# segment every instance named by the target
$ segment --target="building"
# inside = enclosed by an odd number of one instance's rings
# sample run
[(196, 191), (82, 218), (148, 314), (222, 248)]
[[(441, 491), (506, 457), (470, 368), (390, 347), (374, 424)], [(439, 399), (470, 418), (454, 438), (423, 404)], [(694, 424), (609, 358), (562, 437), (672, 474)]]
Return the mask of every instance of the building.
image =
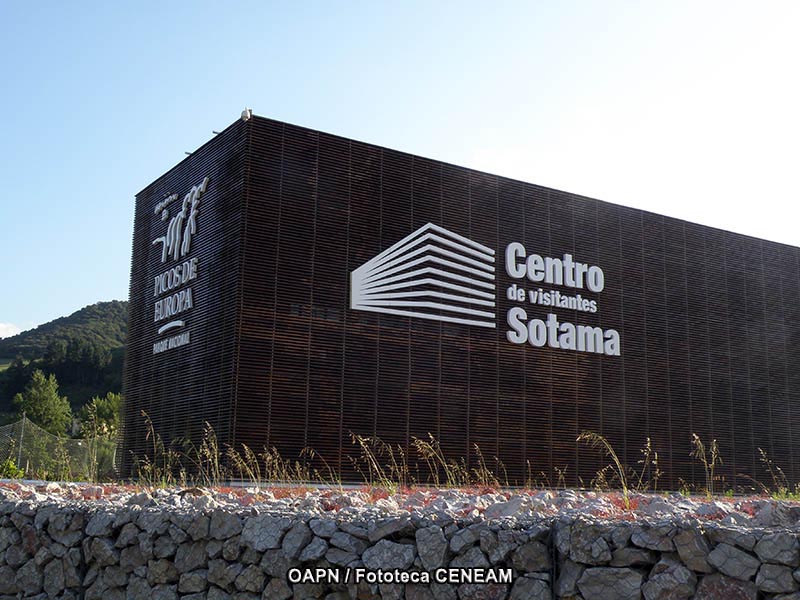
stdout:
[(352, 432), (408, 448), (413, 439), (435, 436), (446, 455), (475, 465), (477, 444), (490, 467), (501, 460), (511, 483), (555, 482), (561, 472), (570, 484), (588, 484), (608, 459), (575, 438), (585, 429), (603, 434), (627, 464), (635, 466), (648, 436), (659, 455), (662, 488), (677, 489), (683, 482), (704, 484), (702, 466), (690, 457), (692, 433), (719, 443), (724, 463), (718, 470), (722, 490), (748, 484), (747, 476), (765, 480), (760, 447), (796, 482), (800, 476), (800, 266), (798, 249), (403, 153), (255, 116), (231, 125), (137, 195), (131, 278), (123, 468), (127, 473), (152, 444), (142, 411), (165, 441), (198, 440), (207, 421), (223, 446), (274, 447), (291, 459), (310, 446), (334, 469), (354, 478)]

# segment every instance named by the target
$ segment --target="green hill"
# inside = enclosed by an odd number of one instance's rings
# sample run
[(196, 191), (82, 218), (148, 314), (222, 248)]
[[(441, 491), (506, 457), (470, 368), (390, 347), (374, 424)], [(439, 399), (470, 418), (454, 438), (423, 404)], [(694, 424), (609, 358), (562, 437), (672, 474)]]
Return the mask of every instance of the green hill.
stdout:
[(128, 302), (124, 301), (96, 302), (68, 316), (59, 318), (33, 329), (8, 338), (0, 339), (0, 364), (4, 359), (11, 359), (20, 356), (28, 360), (44, 357), (53, 342), (60, 341), (67, 343), (71, 340), (83, 340), (111, 350), (124, 346), (127, 334), (127, 322)]
[(128, 303), (124, 301), (110, 301), (90, 305), (66, 317), (60, 318), (18, 335), (0, 340), (0, 413), (13, 413), (12, 400), (15, 394), (23, 390), (35, 369), (54, 374), (58, 381), (61, 394), (68, 397), (73, 408), (77, 410), (94, 396), (104, 397), (107, 392), (121, 392), (124, 346), (127, 335), (127, 319)]

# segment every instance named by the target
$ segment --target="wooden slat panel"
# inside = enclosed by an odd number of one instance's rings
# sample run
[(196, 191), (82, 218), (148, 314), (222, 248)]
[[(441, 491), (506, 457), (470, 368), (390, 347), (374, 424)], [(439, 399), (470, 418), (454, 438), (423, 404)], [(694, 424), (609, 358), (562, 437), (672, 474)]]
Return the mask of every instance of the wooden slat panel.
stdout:
[[(408, 451), (414, 437), (437, 436), (447, 456), (476, 465), (472, 444), (479, 444), (490, 466), (502, 460), (513, 484), (533, 477), (554, 483), (560, 470), (571, 484), (588, 483), (607, 460), (575, 439), (583, 429), (603, 433), (629, 465), (635, 465), (647, 436), (660, 454), (664, 488), (703, 482), (703, 470), (689, 457), (691, 433), (719, 441), (725, 462), (719, 470), (722, 488), (744, 483), (737, 474), (765, 478), (756, 450), (762, 446), (795, 481), (800, 475), (800, 359), (794, 349), (800, 340), (800, 257), (798, 249), (725, 232), (255, 117), (246, 123), (238, 122), (137, 195), (131, 286), (131, 331), (126, 366), (125, 465), (147, 446), (139, 412), (146, 409), (166, 440), (197, 434), (208, 419), (225, 443), (274, 446), (288, 458), (297, 458), (308, 445), (348, 479), (357, 479), (350, 434), (379, 437)], [(497, 250), (497, 330), (349, 309), (349, 276), (355, 268), (430, 221)], [(162, 265), (151, 243), (164, 225), (152, 216), (153, 205), (168, 192), (184, 193), (207, 173), (212, 177), (197, 243), (203, 277), (196, 282), (193, 345), (153, 358), (152, 285)], [(519, 304), (504, 297), (512, 282), (527, 290), (553, 289), (597, 301), (595, 313), (523, 303), (529, 318), (546, 319), (551, 312), (562, 322), (618, 329), (622, 338), (622, 357), (512, 344), (506, 338), (506, 312)], [(601, 293), (511, 279), (504, 270), (504, 246), (520, 240), (530, 253), (560, 258), (565, 254), (604, 270), (606, 287)]]

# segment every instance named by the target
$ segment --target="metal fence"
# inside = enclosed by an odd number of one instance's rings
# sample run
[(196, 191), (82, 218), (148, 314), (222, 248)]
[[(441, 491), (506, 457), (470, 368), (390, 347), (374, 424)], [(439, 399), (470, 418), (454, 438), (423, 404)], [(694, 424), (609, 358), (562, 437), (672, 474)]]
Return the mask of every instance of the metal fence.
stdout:
[[(102, 437), (75, 439), (52, 435), (25, 417), (19, 421), (0, 428), (0, 466), (7, 471), (11, 460), (18, 468), (23, 470), (25, 479), (69, 481), (99, 481), (116, 479), (115, 457), (117, 444), (116, 440)], [(8, 472), (0, 474), (3, 477), (10, 477)]]

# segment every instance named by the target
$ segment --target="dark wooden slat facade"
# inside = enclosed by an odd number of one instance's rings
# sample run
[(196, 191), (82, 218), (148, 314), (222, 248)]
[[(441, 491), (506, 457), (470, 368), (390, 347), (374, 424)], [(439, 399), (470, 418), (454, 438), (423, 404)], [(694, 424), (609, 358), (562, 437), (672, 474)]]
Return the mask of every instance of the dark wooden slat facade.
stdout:
[[(407, 447), (414, 437), (436, 436), (447, 455), (474, 464), (476, 443), (490, 464), (501, 459), (513, 484), (541, 474), (554, 483), (559, 469), (571, 484), (588, 483), (606, 460), (575, 440), (581, 430), (593, 430), (606, 436), (626, 463), (634, 466), (647, 436), (659, 452), (665, 489), (703, 481), (702, 469), (689, 457), (691, 433), (718, 441), (725, 462), (719, 469), (725, 488), (747, 483), (738, 474), (766, 480), (757, 449), (764, 448), (794, 482), (800, 480), (800, 249), (786, 246), (459, 167), (262, 118), (235, 123), (137, 195), (130, 296), (130, 332), (125, 377), (124, 471), (130, 474), (134, 455), (145, 456), (151, 444), (140, 412), (145, 410), (166, 442), (186, 437), (198, 442), (205, 421), (212, 424), (222, 445), (273, 446), (290, 459), (309, 446), (348, 479), (353, 479), (351, 432)], [(350, 309), (350, 272), (429, 221), (497, 250), (496, 330)], [(199, 275), (193, 286), (195, 307), (185, 314), (191, 344), (153, 355), (158, 326), (153, 323), (153, 279), (167, 268), (152, 241), (165, 232), (154, 206), (168, 194), (183, 194), (209, 176), (191, 254), (199, 259)], [(599, 311), (588, 313), (524, 304), (530, 319), (556, 313), (561, 321), (618, 329), (622, 338), (621, 357), (511, 344), (506, 338), (506, 312), (518, 303), (506, 300), (505, 289), (514, 282), (528, 289), (555, 289), (597, 300)], [(522, 242), (530, 253), (556, 257), (569, 253), (582, 262), (603, 267), (606, 285), (601, 294), (513, 280), (504, 271), (504, 248), (512, 241)]]

